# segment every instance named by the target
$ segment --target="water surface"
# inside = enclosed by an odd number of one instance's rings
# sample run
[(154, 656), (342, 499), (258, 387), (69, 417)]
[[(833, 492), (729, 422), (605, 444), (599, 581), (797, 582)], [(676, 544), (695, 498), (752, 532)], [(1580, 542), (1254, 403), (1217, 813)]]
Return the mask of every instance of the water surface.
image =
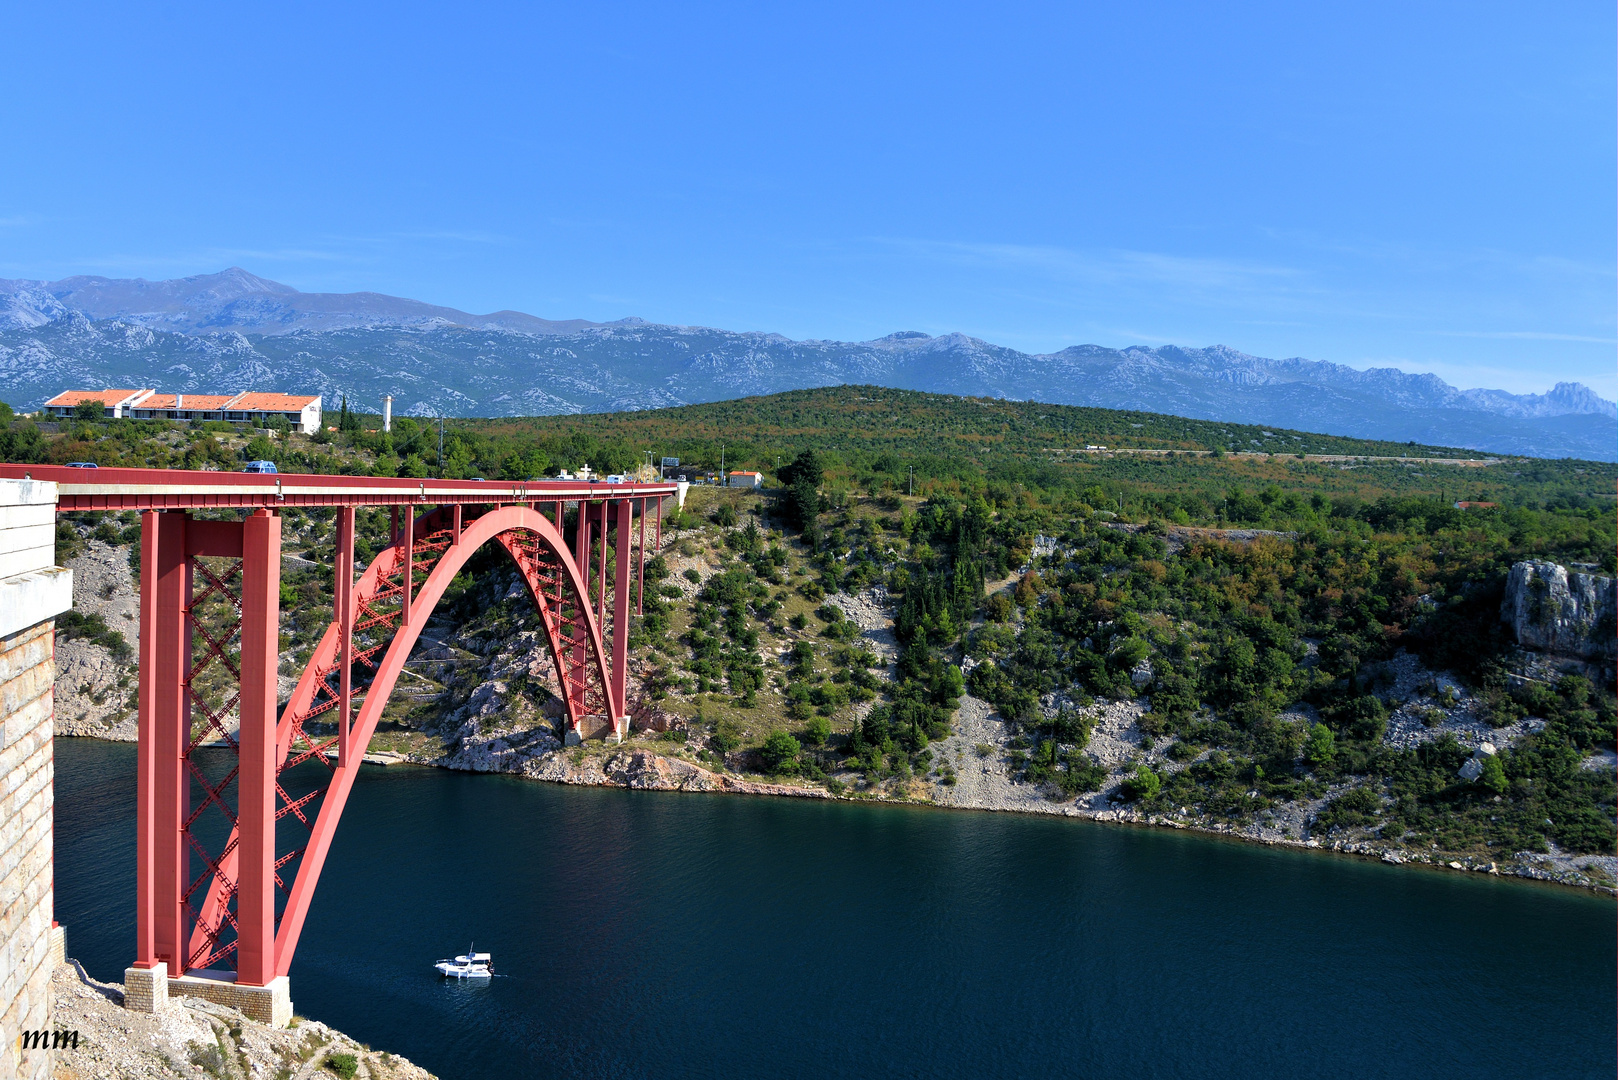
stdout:
[[(1616, 1073), (1618, 929), (1612, 900), (1564, 889), (1065, 819), (873, 805), (565, 787), (429, 768), (366, 768), (352, 794), (290, 973), (295, 1008), (376, 1047), (401, 1053), (444, 1077), (1197, 1077), (1603, 1077)], [(67, 928), (69, 950), (97, 977), (118, 980), (133, 954), (133, 745), (57, 740), (57, 917)], [(429, 965), (475, 940), (506, 976), (481, 987), (440, 981)]]

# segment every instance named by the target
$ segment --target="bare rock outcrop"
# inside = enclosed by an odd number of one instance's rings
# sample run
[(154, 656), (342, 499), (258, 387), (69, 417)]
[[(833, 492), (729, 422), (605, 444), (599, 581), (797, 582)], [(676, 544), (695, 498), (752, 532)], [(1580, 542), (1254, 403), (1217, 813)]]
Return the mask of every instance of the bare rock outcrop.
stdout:
[(527, 762), (522, 773), (536, 779), (583, 786), (616, 786), (647, 790), (682, 791), (707, 791), (820, 798), (830, 798), (825, 789), (744, 780), (710, 771), (690, 762), (637, 749), (613, 752), (601, 757), (575, 757), (565, 753), (553, 754)]
[(138, 600), (126, 548), (89, 537), (85, 551), (66, 563), (74, 572), (74, 612), (81, 616), (100, 616), (109, 632), (121, 635), (130, 652), (123, 658), (116, 657), (106, 643), (60, 632), (56, 646), (57, 677), (55, 687), (56, 733), (121, 741), (135, 741), (137, 734), (135, 703), (136, 672), (135, 659), (139, 645)]
[(1612, 659), (1618, 656), (1618, 626), (1614, 619), (1618, 609), (1618, 590), (1614, 578), (1545, 561), (1522, 561), (1511, 568), (1501, 609), (1502, 620), (1511, 626), (1518, 644), (1530, 649), (1588, 660)]

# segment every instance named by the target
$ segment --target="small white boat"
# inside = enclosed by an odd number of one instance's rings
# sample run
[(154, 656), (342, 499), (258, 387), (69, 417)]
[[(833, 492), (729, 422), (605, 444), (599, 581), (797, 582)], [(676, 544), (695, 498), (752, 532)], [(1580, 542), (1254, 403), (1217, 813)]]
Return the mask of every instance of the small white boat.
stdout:
[(492, 954), (474, 952), (470, 946), (467, 953), (458, 955), (452, 960), (440, 960), (434, 966), (442, 976), (465, 979), (486, 979), (492, 977), (490, 962)]

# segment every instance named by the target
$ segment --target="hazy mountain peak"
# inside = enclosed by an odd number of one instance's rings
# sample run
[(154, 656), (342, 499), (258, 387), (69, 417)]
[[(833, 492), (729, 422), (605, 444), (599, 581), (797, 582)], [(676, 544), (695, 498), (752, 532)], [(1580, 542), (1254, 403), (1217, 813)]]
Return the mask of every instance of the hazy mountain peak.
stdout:
[(1223, 345), (1108, 348), (1090, 343), (1034, 356), (956, 332), (935, 336), (909, 329), (863, 343), (788, 339), (778, 334), (652, 324), (635, 317), (609, 323), (547, 320), (511, 310), (479, 315), (377, 293), (304, 293), (234, 267), (220, 273), (162, 282), (83, 277), (54, 282), (0, 280), (0, 391), (12, 404), (30, 408), (68, 386), (144, 385), (170, 392), (257, 387), (312, 392), (378, 408), (383, 394), (393, 394), (400, 415), (514, 415), (633, 409), (711, 401), (843, 383), (1145, 411), (1328, 433), (1548, 456), (1618, 458), (1618, 408), (1579, 383), (1562, 383), (1540, 396), (1455, 388), (1434, 375), (1352, 367), (1301, 358), (1267, 359)]
[[(260, 277), (238, 266), (220, 272), (162, 281), (76, 276), (54, 282), (0, 281), (0, 329), (36, 326), (63, 317), (67, 310), (80, 311), (95, 320), (118, 319), (189, 335), (229, 330), (268, 335), (357, 327), (404, 327), (425, 328), (459, 326), (546, 335), (574, 333), (597, 324), (582, 320), (553, 321), (510, 310), (481, 316), (454, 309), (369, 291), (350, 293), (304, 293), (292, 287)], [(41, 296), (49, 296), (56, 306), (41, 301)]]

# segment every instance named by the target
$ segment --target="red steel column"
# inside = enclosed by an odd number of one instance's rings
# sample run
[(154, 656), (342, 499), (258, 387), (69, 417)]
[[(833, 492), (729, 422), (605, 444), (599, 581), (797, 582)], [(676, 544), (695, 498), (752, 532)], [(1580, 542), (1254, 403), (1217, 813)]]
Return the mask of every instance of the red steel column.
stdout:
[(463, 514), (463, 509), (461, 504), (457, 503), (453, 505), (452, 514), (452, 543), (459, 543), (462, 530)]
[(155, 941), (155, 866), (156, 844), (154, 815), (156, 770), (157, 613), (159, 604), (157, 589), (161, 514), (157, 511), (146, 511), (141, 514), (142, 534), (139, 615), (139, 657), (137, 693), (138, 731), (137, 760), (136, 941), (136, 967), (151, 968), (157, 961)]
[(406, 507), (403, 516), (402, 534), (400, 538), (404, 553), (404, 569), (401, 620), (401, 627), (408, 626), (410, 622), (410, 610), (413, 582), (413, 551), (415, 515), (413, 507)]
[(604, 633), (607, 607), (607, 558), (608, 552), (609, 504), (603, 500), (596, 508), (600, 522), (599, 561), (597, 572), (598, 585), (597, 592), (597, 621)]
[(590, 605), (589, 586), (591, 580), (590, 565), (590, 523), (588, 502), (582, 499), (578, 503), (575, 543), (575, 561), (584, 589), (574, 621), (574, 640), (572, 652), (572, 669), (568, 691), (581, 713), (585, 704), (587, 625)]
[(637, 549), (636, 598), (636, 616), (643, 615), (644, 574), (645, 568), (646, 517), (646, 501), (643, 497), (639, 502), (639, 541)]
[(628, 721), (626, 696), (627, 652), (629, 625), (630, 545), (632, 526), (632, 501), (622, 498), (615, 503), (617, 522), (617, 549), (614, 579), (614, 619), (612, 641), (612, 655), (613, 705), (618, 714), (612, 718), (614, 728), (621, 737), (626, 734)]
[(186, 681), (190, 668), (191, 636), (187, 609), (191, 593), (190, 563), (186, 553), (186, 513), (169, 511), (157, 515), (157, 546), (150, 580), (154, 604), (151, 731), (153, 752), (151, 798), (153, 849), (151, 892), (154, 959), (166, 962), (170, 978), (185, 972), (186, 950), (183, 901), (187, 872), (184, 824), (189, 814), (189, 779), (184, 761), (190, 738), (190, 701)]
[(275, 837), (276, 717), (281, 519), (268, 509), (255, 511), (242, 524), (243, 557), (241, 595), (240, 710), (238, 802), (239, 844), (237, 910), (237, 982), (242, 985), (263, 986), (275, 977)]
[(355, 508), (342, 507), (337, 510), (336, 529), (337, 533), (334, 563), (334, 614), (339, 627), (338, 655), (339, 661), (339, 704), (338, 709), (339, 767), (348, 763), (352, 709), (352, 648), (354, 613), (353, 574), (355, 539)]

